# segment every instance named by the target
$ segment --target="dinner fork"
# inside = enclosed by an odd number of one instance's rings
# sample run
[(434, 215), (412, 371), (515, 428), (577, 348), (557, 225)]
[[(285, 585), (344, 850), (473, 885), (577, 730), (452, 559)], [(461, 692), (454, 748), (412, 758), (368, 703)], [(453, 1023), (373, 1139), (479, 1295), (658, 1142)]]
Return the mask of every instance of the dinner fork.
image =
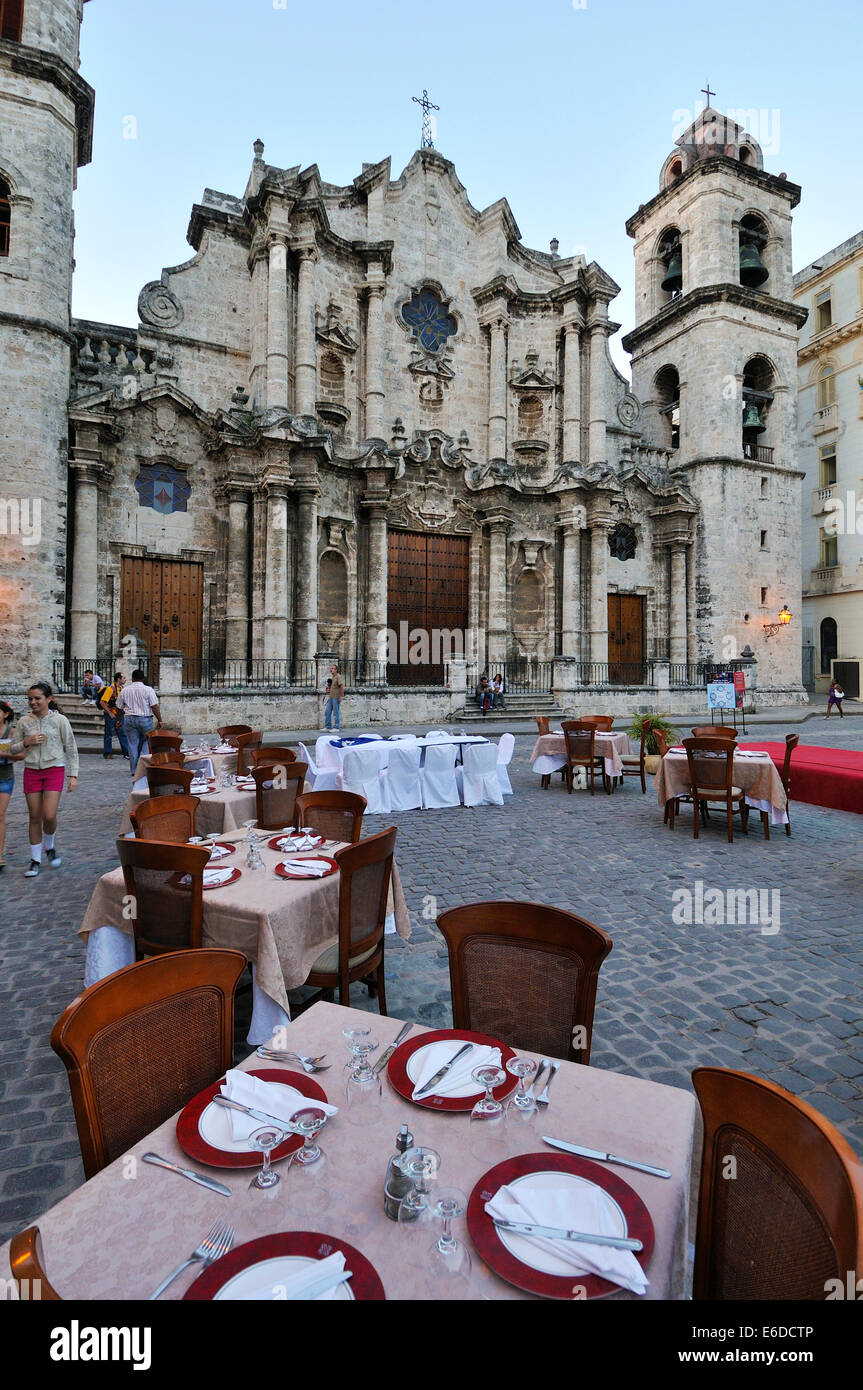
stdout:
[(554, 1061), (550, 1063), (550, 1073), (542, 1093), (536, 1097), (536, 1103), (540, 1106), (547, 1106), (549, 1103), (548, 1093), (551, 1085), (554, 1080), (561, 1065), (559, 1061)]
[(156, 1300), (182, 1271), (192, 1264), (202, 1262), (205, 1268), (223, 1256), (231, 1249), (234, 1239), (234, 1228), (224, 1223), (216, 1223), (211, 1229), (189, 1258), (182, 1262), (156, 1289), (149, 1297), (148, 1301)]
[(330, 1069), (331, 1064), (320, 1065), (325, 1062), (326, 1053), (316, 1057), (309, 1057), (282, 1050), (270, 1049), (262, 1045), (257, 1048), (257, 1055), (265, 1060), (280, 1062), (292, 1060), (300, 1063), (305, 1071), (310, 1074), (316, 1072)]

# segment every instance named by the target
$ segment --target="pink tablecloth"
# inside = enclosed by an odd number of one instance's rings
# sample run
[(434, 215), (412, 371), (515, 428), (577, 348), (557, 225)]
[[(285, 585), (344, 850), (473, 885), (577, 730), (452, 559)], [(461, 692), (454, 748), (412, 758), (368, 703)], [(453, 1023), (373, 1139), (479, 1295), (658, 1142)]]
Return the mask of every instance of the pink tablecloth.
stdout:
[[(549, 733), (538, 738), (531, 755), (532, 768), (537, 775), (548, 775), (564, 767), (566, 763), (566, 753), (565, 738), (563, 734)], [(633, 756), (628, 734), (622, 732), (597, 732), (595, 739), (595, 754), (604, 758), (606, 774), (610, 777), (620, 776), (622, 772), (622, 757)]]
[[(756, 756), (748, 755), (745, 750), (735, 750), (733, 765), (733, 784), (744, 791), (746, 803), (753, 809), (768, 811), (774, 824), (784, 824), (787, 820), (787, 800), (779, 773), (768, 755)], [(654, 784), (660, 805), (664, 807), (667, 801), (675, 797), (689, 795), (691, 790), (688, 764), (685, 750), (670, 750), (662, 760), (654, 779)]]

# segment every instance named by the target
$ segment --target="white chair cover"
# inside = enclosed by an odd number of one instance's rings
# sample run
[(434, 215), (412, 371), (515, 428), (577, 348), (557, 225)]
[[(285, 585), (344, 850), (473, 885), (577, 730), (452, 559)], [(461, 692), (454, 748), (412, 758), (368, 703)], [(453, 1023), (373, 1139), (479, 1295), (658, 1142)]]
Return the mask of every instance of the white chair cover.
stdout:
[(340, 737), (340, 733), (322, 735), (317, 738), (315, 748), (315, 762), (319, 769), (326, 769), (338, 772), (339, 768), (339, 762), (336, 750), (331, 749), (331, 744)]
[(341, 785), (343, 790), (357, 793), (365, 797), (367, 802), (366, 812), (370, 814), (390, 812), (385, 752), (391, 751), (376, 743), (357, 746), (346, 752), (342, 767)]
[(388, 749), (388, 765), (386, 778), (389, 794), (389, 809), (394, 812), (422, 808), (422, 794), (420, 764), (421, 758), (421, 749), (417, 746), (401, 740)]
[(409, 743), (414, 743), (418, 742), (416, 734), (394, 734), (388, 737), (390, 742), (399, 741)]
[(298, 745), (300, 756), (300, 760), (306, 763), (308, 767), (304, 785), (305, 790), (329, 791), (338, 789), (338, 773), (331, 770), (323, 770), (317, 766), (308, 749), (303, 743), (299, 741)]
[(504, 733), (499, 740), (497, 756), (497, 773), (502, 794), (512, 795), (513, 791), (508, 774), (508, 765), (511, 761), (514, 750), (514, 736), (510, 733)]
[(503, 797), (497, 771), (497, 747), (492, 743), (478, 745), (466, 745), (463, 752), (463, 766), (461, 770), (460, 784), (463, 788), (463, 799), (465, 807), (491, 804), (503, 806)]
[(454, 744), (426, 747), (424, 765), (421, 771), (422, 795), (424, 808), (445, 808), (460, 805), (460, 800), (455, 771), (457, 748)]
[(434, 730), (428, 732), (426, 736), (427, 740), (443, 740), (448, 739), (452, 736), (446, 731)]

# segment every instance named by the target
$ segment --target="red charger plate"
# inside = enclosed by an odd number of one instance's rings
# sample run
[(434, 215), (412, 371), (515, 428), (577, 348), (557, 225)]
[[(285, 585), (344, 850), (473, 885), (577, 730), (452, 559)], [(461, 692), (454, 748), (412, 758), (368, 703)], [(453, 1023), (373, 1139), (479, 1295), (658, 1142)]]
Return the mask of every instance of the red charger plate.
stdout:
[[(409, 1058), (418, 1050), (434, 1042), (452, 1040), (472, 1041), (486, 1046), (499, 1047), (501, 1052), (501, 1064), (505, 1069), (507, 1061), (517, 1054), (498, 1039), (479, 1033), (454, 1029), (427, 1032), (413, 1039), (408, 1039), (398, 1047), (389, 1061), (387, 1072), (390, 1083), (399, 1095), (416, 1105), (441, 1111), (470, 1112), (483, 1093), (466, 1097), (440, 1097), (432, 1094), (418, 1100), (413, 1099), (412, 1094), (415, 1083), (409, 1078), (407, 1065)], [(506, 1081), (494, 1089), (493, 1094), (497, 1100), (503, 1099), (516, 1089), (519, 1079), (508, 1075)]]
[(503, 1243), (491, 1217), (485, 1212), (485, 1204), (501, 1186), (533, 1172), (559, 1171), (587, 1179), (606, 1191), (618, 1204), (624, 1215), (628, 1236), (641, 1240), (643, 1249), (634, 1256), (645, 1269), (654, 1248), (655, 1236), (652, 1219), (642, 1199), (623, 1179), (592, 1161), (575, 1156), (542, 1153), (521, 1155), (497, 1165), (481, 1177), (470, 1195), (467, 1212), (468, 1231), (478, 1252), (489, 1267), (516, 1288), (548, 1298), (571, 1301), (575, 1298), (601, 1298), (621, 1290), (618, 1285), (595, 1274), (556, 1275), (535, 1269), (516, 1258)]
[[(280, 853), (294, 853), (291, 849), (285, 850), (279, 841), (293, 837), (283, 836), (276, 835), (267, 842), (267, 848)], [(322, 846), (325, 842), (325, 836), (317, 835), (314, 839), (314, 845), (310, 847)]]
[[(231, 867), (231, 877), (220, 883), (203, 884), (203, 891), (219, 890), (235, 882), (242, 876), (241, 871), (238, 867)], [(188, 891), (191, 886), (187, 883), (183, 883), (184, 875), (177, 872), (170, 881), (172, 887)], [(218, 863), (205, 866), (209, 869), (220, 867)]]
[(264, 1261), (282, 1256), (295, 1256), (321, 1259), (338, 1251), (345, 1254), (347, 1267), (353, 1272), (350, 1285), (355, 1301), (384, 1301), (386, 1297), (381, 1279), (367, 1258), (353, 1246), (330, 1235), (308, 1232), (286, 1232), (266, 1236), (247, 1242), (231, 1251), (200, 1274), (184, 1295), (184, 1301), (212, 1300), (221, 1288), (243, 1270)]
[[(308, 862), (325, 863), (330, 866), (327, 873), (317, 876), (321, 879), (328, 877), (340, 870), (337, 862), (329, 856), (318, 856), (309, 855), (305, 856), (295, 856), (291, 862)], [(275, 867), (275, 872), (279, 877), (293, 881), (315, 881), (313, 877), (292, 874), (281, 860)]]
[[(198, 1127), (200, 1117), (215, 1095), (220, 1093), (226, 1078), (222, 1077), (189, 1102), (178, 1117), (176, 1130), (178, 1142), (188, 1156), (210, 1166), (225, 1168), (257, 1168), (263, 1160), (259, 1151), (233, 1152), (214, 1148), (202, 1136)], [(321, 1086), (304, 1073), (269, 1068), (250, 1070), (249, 1074), (265, 1081), (290, 1086), (311, 1100), (327, 1101), (327, 1096)], [(303, 1143), (302, 1136), (292, 1135), (281, 1145), (272, 1151), (271, 1160), (275, 1162), (295, 1152)]]

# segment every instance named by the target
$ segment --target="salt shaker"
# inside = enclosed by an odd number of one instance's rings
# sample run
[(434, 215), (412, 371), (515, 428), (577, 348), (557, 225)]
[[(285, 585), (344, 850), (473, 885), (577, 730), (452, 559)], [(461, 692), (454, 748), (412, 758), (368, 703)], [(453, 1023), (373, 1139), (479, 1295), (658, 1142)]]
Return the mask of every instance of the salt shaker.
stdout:
[(385, 1182), (384, 1201), (384, 1211), (387, 1217), (397, 1223), (399, 1208), (402, 1200), (410, 1190), (412, 1185), (409, 1178), (400, 1170), (397, 1162), (406, 1151), (414, 1145), (414, 1138), (408, 1128), (407, 1124), (403, 1124), (399, 1133), (396, 1137), (396, 1149), (389, 1159)]

